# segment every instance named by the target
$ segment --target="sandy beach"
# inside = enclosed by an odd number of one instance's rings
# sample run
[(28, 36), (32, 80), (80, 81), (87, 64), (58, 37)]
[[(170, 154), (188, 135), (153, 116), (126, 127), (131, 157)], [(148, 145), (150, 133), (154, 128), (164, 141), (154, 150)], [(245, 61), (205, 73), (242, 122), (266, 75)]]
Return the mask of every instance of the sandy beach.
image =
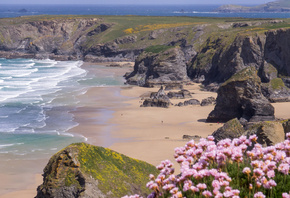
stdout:
[[(154, 165), (158, 165), (163, 160), (167, 159), (174, 161), (173, 155), (175, 147), (182, 146), (189, 140), (182, 139), (183, 135), (186, 135), (206, 137), (223, 125), (220, 123), (206, 123), (205, 120), (214, 107), (213, 105), (207, 106), (188, 106), (184, 107), (172, 106), (169, 108), (140, 107), (142, 102), (142, 98), (152, 92), (158, 91), (158, 88), (144, 88), (132, 86), (125, 87), (94, 87), (89, 89), (85, 94), (80, 96), (82, 106), (73, 112), (76, 121), (80, 124), (68, 132), (82, 135), (88, 138), (87, 142), (94, 145), (108, 147), (125, 155), (148, 162)], [(1, 166), (0, 194), (0, 198), (33, 198), (36, 194), (36, 187), (42, 183), (41, 173), (48, 159), (42, 159), (40, 162), (30, 161), (23, 162), (14, 168), (18, 172), (5, 172), (8, 166), (12, 165), (8, 163)], [(200, 85), (194, 83), (183, 87), (191, 92), (194, 99), (201, 100), (211, 96), (216, 97), (216, 93), (200, 91)], [(290, 118), (289, 103), (276, 103), (272, 104), (275, 108), (277, 118)], [(114, 71), (114, 75), (119, 76), (132, 69), (132, 67), (128, 66), (120, 67), (114, 69), (108, 68), (109, 71)], [(87, 63), (82, 66), (90, 72), (99, 72), (94, 69), (94, 64)], [(26, 169), (24, 173), (20, 167), (23, 166), (33, 166), (33, 169)], [(174, 104), (184, 100), (170, 100)]]

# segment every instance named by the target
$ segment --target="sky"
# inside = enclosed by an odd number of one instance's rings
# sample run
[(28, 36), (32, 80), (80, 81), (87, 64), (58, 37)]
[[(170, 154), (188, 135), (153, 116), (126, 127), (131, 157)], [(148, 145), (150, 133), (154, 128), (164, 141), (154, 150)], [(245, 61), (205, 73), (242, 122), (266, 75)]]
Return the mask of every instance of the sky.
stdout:
[(251, 4), (261, 4), (266, 3), (272, 1), (270, 0), (0, 0), (0, 4), (240, 4), (244, 5)]

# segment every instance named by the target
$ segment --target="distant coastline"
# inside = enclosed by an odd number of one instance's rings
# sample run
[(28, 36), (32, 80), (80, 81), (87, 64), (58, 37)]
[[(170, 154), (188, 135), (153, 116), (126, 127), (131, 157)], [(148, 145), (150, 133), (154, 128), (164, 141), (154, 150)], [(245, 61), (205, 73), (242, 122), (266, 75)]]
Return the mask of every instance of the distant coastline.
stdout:
[[(0, 10), (0, 18), (11, 18), (23, 16), (46, 15), (121, 15), (157, 16), (178, 16), (201, 17), (232, 17), (255, 18), (290, 18), (290, 13), (284, 12), (285, 13), (271, 12), (218, 12), (217, 10), (221, 5), (216, 5), (165, 5), (164, 6), (158, 5), (1, 5)], [(24, 8), (27, 12), (18, 12)], [(249, 5), (242, 5), (245, 7), (249, 7)]]

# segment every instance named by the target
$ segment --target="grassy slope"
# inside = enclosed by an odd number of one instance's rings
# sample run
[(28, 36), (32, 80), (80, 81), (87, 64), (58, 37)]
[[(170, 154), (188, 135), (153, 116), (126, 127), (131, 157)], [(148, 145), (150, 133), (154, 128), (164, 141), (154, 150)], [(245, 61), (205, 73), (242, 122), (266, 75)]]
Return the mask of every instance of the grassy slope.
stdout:
[[(290, 19), (283, 19), (285, 23), (267, 23), (257, 26), (253, 26), (234, 28), (231, 25), (236, 22), (263, 22), (267, 19), (255, 19), (233, 18), (218, 18), (196, 17), (168, 17), (146, 16), (100, 16), (96, 15), (78, 16), (54, 16), (42, 15), (40, 16), (29, 16), (14, 18), (8, 18), (0, 19), (0, 43), (4, 43), (5, 38), (2, 36), (1, 32), (11, 25), (15, 26), (33, 21), (58, 20), (67, 20), (93, 18), (97, 18), (102, 20), (102, 23), (112, 24), (112, 27), (106, 31), (96, 35), (87, 38), (86, 42), (83, 45), (85, 49), (89, 49), (92, 47), (109, 42), (121, 37), (130, 36), (134, 35), (137, 41), (133, 43), (119, 44), (118, 49), (144, 49), (151, 46), (168, 45), (171, 41), (176, 40), (177, 34), (179, 34), (178, 39), (185, 39), (187, 43), (193, 45), (196, 51), (201, 51), (205, 46), (213, 48), (207, 51), (208, 54), (199, 53), (200, 55), (208, 58), (199, 57), (201, 65), (209, 60), (217, 49), (227, 48), (234, 40), (238, 35), (245, 36), (259, 34), (264, 34), (267, 30), (282, 28), (290, 28)], [(161, 31), (161, 36), (159, 36), (155, 39), (149, 39), (148, 36), (153, 31)], [(203, 26), (202, 30), (203, 34), (196, 40), (194, 40), (197, 31), (194, 31), (198, 26)], [(223, 40), (219, 43), (213, 43), (219, 38)], [(219, 28), (222, 26), (228, 26), (225, 28)], [(9, 41), (9, 37), (5, 39)], [(179, 46), (179, 43), (174, 44)]]

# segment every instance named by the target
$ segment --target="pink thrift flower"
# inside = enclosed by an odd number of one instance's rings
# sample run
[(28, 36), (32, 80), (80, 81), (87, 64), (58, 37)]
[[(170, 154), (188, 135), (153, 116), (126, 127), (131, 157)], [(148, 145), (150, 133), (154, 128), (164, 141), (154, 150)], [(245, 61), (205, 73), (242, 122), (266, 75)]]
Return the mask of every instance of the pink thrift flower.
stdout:
[(212, 193), (209, 191), (205, 191), (201, 194), (207, 198), (210, 197), (212, 197)]
[(121, 198), (143, 198), (141, 196), (136, 194), (137, 195), (125, 196)]
[(254, 176), (256, 176), (258, 178), (264, 175), (264, 173), (260, 168), (256, 168), (255, 170), (254, 168), (253, 174), (254, 172)]
[(203, 183), (199, 183), (196, 187), (200, 189), (201, 190), (203, 190), (207, 188), (207, 185)]
[[(290, 195), (287, 193), (282, 193), (282, 198), (290, 198)], [(288, 134), (289, 134), (289, 133), (288, 132)]]
[(253, 141), (251, 142), (256, 142), (257, 140), (257, 136), (255, 135), (253, 135), (249, 137), (249, 140)]
[(221, 193), (217, 193), (219, 194), (216, 194), (214, 198), (223, 198), (223, 194)]
[(194, 192), (199, 192), (199, 188), (195, 187), (196, 186), (191, 186), (190, 189)]
[(172, 194), (176, 194), (177, 193), (179, 189), (176, 187), (170, 190), (171, 195)]
[(290, 169), (289, 164), (288, 164), (283, 163), (279, 165), (278, 170), (280, 172), (286, 175), (290, 174), (289, 173), (289, 167)]
[(266, 197), (262, 192), (258, 192), (254, 194), (254, 198), (265, 198)]
[(289, 141), (290, 139), (290, 132), (286, 133), (286, 137)]
[(273, 170), (271, 170), (267, 172), (267, 177), (270, 178), (274, 178), (275, 176), (275, 171)]
[(214, 137), (212, 136), (208, 136), (207, 139), (209, 141), (214, 141)]
[(236, 196), (238, 196), (240, 193), (240, 191), (236, 189), (232, 190), (232, 193)]
[(162, 188), (167, 191), (169, 191), (175, 187), (177, 187), (173, 184), (165, 184)]
[(212, 182), (212, 186), (214, 189), (218, 189), (219, 191), (220, 187), (220, 182), (217, 180), (213, 180)]
[(273, 187), (277, 186), (276, 182), (275, 181), (271, 179), (271, 180), (268, 181), (266, 185), (268, 188), (268, 189), (272, 189)]
[(223, 194), (223, 196), (227, 198), (228, 197), (232, 197), (233, 195), (232, 191), (225, 191)]
[(245, 167), (243, 170), (243, 173), (246, 174), (250, 174), (251, 173), (251, 169), (249, 167)]

